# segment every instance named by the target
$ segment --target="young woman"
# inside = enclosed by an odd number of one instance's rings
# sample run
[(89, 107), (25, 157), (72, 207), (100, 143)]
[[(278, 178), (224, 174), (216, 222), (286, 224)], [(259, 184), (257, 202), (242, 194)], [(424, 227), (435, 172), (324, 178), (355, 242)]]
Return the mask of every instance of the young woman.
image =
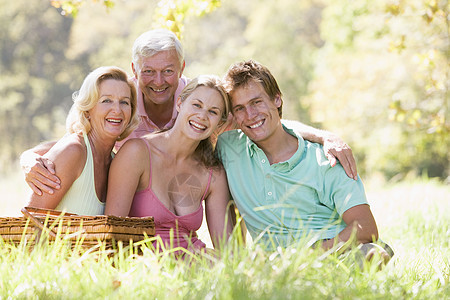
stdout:
[(217, 249), (224, 236), (228, 237), (233, 229), (228, 217), (227, 206), (230, 198), (225, 172), (219, 160), (214, 154), (210, 138), (217, 127), (225, 122), (229, 113), (227, 95), (218, 76), (200, 76), (189, 83), (184, 89), (175, 104), (178, 111), (178, 116), (172, 128), (166, 131), (151, 134), (139, 139), (131, 139), (123, 145), (113, 162), (110, 170), (105, 214), (123, 216), (154, 216), (156, 233), (160, 236), (166, 247), (181, 247), (192, 250), (205, 249), (205, 244), (197, 238), (196, 231), (201, 227), (203, 216), (203, 202), (205, 202), (206, 219), (213, 244)]
[(104, 213), (109, 168), (112, 160), (112, 151), (116, 141), (123, 139), (131, 133), (138, 124), (136, 116), (136, 94), (134, 85), (122, 69), (115, 67), (100, 67), (89, 74), (85, 79), (78, 93), (74, 94), (74, 103), (66, 120), (67, 134), (54, 145), (43, 157), (53, 162), (56, 174), (60, 179), (61, 188), (57, 190), (52, 194), (42, 193), (42, 195), (32, 194), (28, 206), (60, 210), (83, 215), (100, 215)]

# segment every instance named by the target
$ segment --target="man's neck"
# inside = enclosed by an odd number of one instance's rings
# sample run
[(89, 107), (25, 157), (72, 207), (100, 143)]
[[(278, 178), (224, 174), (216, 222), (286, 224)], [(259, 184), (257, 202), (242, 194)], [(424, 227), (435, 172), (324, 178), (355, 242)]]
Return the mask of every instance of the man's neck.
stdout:
[(150, 101), (146, 101), (144, 97), (144, 104), (147, 115), (151, 121), (161, 129), (171, 120), (173, 112), (173, 108), (174, 102), (172, 101), (168, 101), (167, 103), (161, 104), (154, 104), (156, 103)]
[(287, 132), (284, 129), (280, 124), (275, 133), (267, 140), (260, 142), (256, 143), (263, 151), (266, 155), (271, 165), (272, 164), (286, 161), (294, 155), (298, 148), (298, 139)]

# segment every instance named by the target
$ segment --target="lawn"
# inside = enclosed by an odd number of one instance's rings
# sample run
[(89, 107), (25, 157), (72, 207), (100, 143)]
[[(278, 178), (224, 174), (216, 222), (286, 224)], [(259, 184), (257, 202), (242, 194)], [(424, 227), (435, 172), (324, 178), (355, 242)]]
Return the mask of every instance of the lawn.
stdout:
[[(2, 243), (0, 249), (0, 299), (199, 299), (450, 299), (449, 277), (450, 237), (450, 186), (431, 180), (420, 180), (387, 185), (372, 181), (366, 184), (368, 198), (379, 227), (380, 237), (394, 248), (395, 257), (380, 271), (376, 264), (366, 264), (362, 269), (355, 263), (351, 252), (341, 256), (303, 247), (301, 242), (295, 246), (270, 252), (249, 241), (245, 247), (235, 237), (221, 253), (220, 258), (195, 256), (186, 261), (176, 260), (168, 253), (155, 254), (144, 246), (141, 255), (132, 254), (130, 249), (122, 249), (112, 255), (98, 249), (84, 253), (70, 250), (62, 243), (32, 251)], [(0, 181), (0, 189), (3, 199), (0, 209), (2, 215), (18, 214), (19, 208), (24, 205), (27, 192), (20, 176), (14, 176)], [(200, 235), (209, 245), (208, 233), (203, 226)]]

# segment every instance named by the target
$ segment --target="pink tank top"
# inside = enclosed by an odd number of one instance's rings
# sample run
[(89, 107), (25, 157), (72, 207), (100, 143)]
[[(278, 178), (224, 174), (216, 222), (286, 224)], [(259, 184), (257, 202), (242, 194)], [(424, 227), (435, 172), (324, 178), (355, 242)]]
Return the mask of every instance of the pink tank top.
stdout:
[[(130, 211), (129, 216), (134, 217), (142, 217), (153, 216), (155, 223), (155, 235), (160, 236), (165, 246), (169, 248), (182, 247), (191, 250), (205, 248), (206, 246), (197, 236), (196, 231), (201, 227), (203, 218), (203, 201), (209, 189), (212, 176), (212, 168), (210, 171), (207, 186), (203, 195), (199, 206), (197, 210), (187, 215), (177, 216), (164, 205), (157, 197), (151, 188), (152, 182), (151, 152), (147, 141), (145, 140), (148, 149), (150, 158), (150, 176), (148, 187), (145, 189), (136, 193), (133, 200)], [(156, 241), (154, 243), (155, 248), (159, 248)]]

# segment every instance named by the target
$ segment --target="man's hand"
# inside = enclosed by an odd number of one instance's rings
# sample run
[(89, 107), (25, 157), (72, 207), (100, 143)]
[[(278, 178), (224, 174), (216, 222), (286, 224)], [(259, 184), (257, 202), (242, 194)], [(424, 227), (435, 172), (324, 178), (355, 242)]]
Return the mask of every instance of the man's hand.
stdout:
[(53, 194), (55, 189), (60, 189), (60, 182), (59, 178), (55, 174), (55, 168), (53, 162), (48, 159), (37, 154), (32, 152), (25, 152), (21, 158), (20, 163), (25, 175), (25, 180), (35, 194), (40, 195), (44, 192), (49, 194)]
[(335, 135), (330, 134), (324, 139), (323, 148), (326, 156), (330, 162), (330, 166), (334, 167), (338, 159), (348, 176), (349, 177), (357, 181), (357, 172), (356, 163), (351, 149), (342, 139)]

